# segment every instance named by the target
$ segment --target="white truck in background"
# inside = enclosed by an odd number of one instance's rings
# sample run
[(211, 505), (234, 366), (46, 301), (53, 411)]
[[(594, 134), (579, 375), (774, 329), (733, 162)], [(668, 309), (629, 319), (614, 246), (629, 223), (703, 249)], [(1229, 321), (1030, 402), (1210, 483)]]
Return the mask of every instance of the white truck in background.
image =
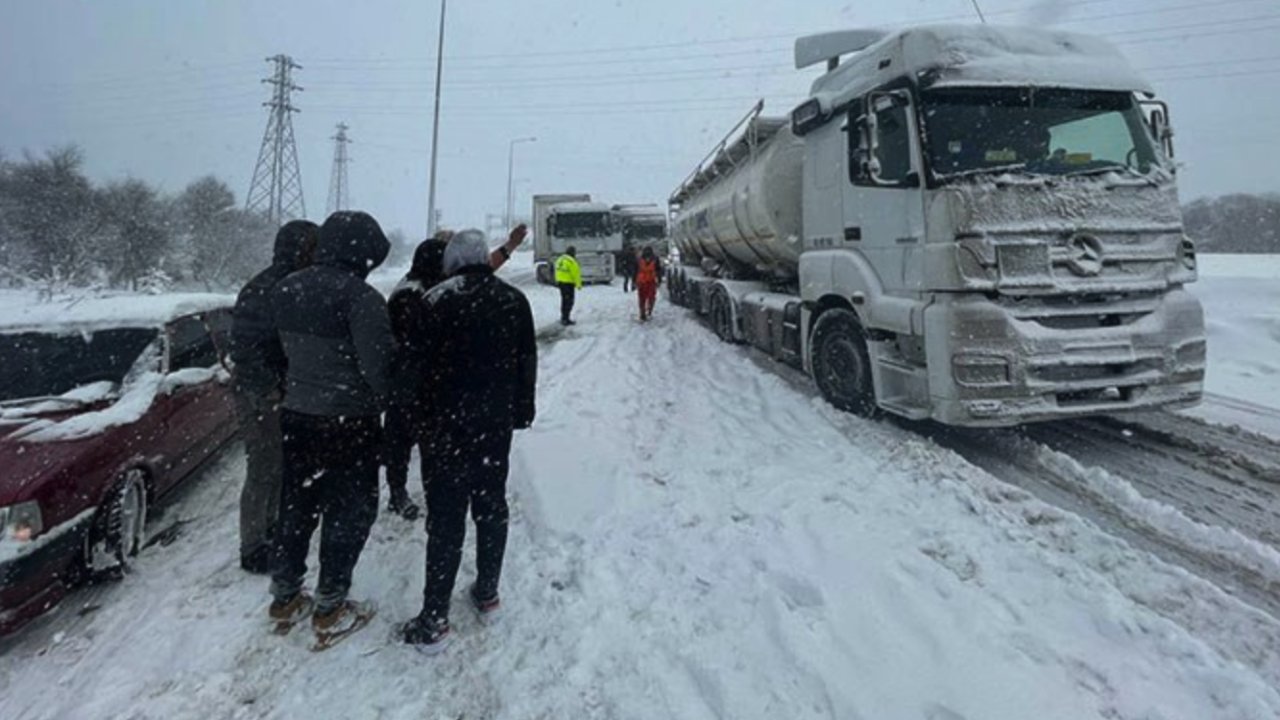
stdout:
[(660, 255), (666, 255), (669, 233), (667, 211), (655, 204), (614, 204), (612, 208), (615, 218), (619, 225), (622, 237), (622, 251), (627, 252), (652, 246)]
[(794, 51), (797, 69), (825, 62), (828, 70), (814, 81), (809, 98), (785, 117), (765, 117), (761, 102), (713, 150), (669, 199), (680, 264), (669, 267), (671, 300), (701, 313), (724, 341), (748, 343), (807, 372), (832, 405), (867, 416), (881, 412), (963, 426), (993, 426), (1141, 409), (1194, 405), (1201, 398), (1207, 348), (1202, 308), (1184, 286), (1196, 279), (1195, 245), (1183, 234), (1167, 108), (1113, 46), (1092, 37), (1059, 31), (987, 26), (932, 26), (893, 31), (846, 31), (800, 38)]
[(534, 261), (538, 280), (545, 284), (554, 284), (554, 260), (572, 246), (576, 249), (576, 258), (580, 266), (584, 283), (611, 283), (615, 273), (615, 253), (622, 250), (622, 237), (608, 205), (591, 201), (590, 194), (576, 194), (534, 195), (533, 200)]

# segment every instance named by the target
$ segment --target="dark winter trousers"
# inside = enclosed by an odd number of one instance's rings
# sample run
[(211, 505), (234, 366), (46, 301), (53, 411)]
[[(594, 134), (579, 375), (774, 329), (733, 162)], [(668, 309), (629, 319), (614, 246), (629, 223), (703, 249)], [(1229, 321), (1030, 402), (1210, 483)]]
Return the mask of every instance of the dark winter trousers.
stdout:
[(246, 391), (237, 391), (236, 401), (245, 443), (246, 459), (246, 474), (240, 497), (240, 554), (242, 559), (252, 559), (260, 555), (269, 556), (279, 510), (281, 490), (282, 457), (279, 399), (276, 395), (256, 395)]
[(561, 296), (561, 319), (562, 323), (566, 323), (571, 319), (570, 317), (575, 301), (575, 286), (570, 283), (561, 283), (558, 285)]
[(633, 279), (631, 273), (624, 271), (622, 275), (623, 277), (623, 288), (624, 292), (630, 292), (633, 283)]
[(407, 489), (408, 471), (413, 447), (416, 443), (410, 415), (406, 409), (393, 406), (387, 411), (385, 425), (384, 457), (387, 485), (393, 494)]
[(656, 302), (657, 290), (657, 283), (641, 283), (637, 285), (640, 309), (640, 315), (641, 319), (646, 319), (650, 317)]
[(354, 569), (376, 517), (378, 502), (378, 456), (381, 432), (379, 417), (329, 417), (301, 414), (284, 410), (281, 417), (284, 465), (278, 549), (271, 590), (277, 602), (287, 602), (302, 589), (311, 538), (319, 524), (323, 522), (320, 546), (320, 571), (316, 594), (316, 612), (323, 613), (336, 609), (346, 599)]
[(441, 619), (447, 618), (466, 533), (465, 523), (468, 507), (476, 527), (477, 595), (484, 598), (496, 596), (506, 547), (509, 514), (506, 493), (512, 432), (508, 430), (477, 434), (463, 429), (439, 430), (428, 440), (422, 468), (428, 511), (427, 527), (428, 539), (423, 613)]

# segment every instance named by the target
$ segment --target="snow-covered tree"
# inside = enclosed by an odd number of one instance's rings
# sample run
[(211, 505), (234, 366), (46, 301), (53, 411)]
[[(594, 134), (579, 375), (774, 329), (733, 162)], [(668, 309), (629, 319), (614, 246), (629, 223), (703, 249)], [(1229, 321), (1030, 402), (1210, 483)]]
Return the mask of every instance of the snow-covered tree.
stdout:
[(99, 210), (103, 221), (101, 244), (102, 257), (112, 285), (137, 290), (140, 279), (153, 275), (161, 268), (164, 259), (172, 245), (172, 227), (167, 209), (156, 191), (140, 180), (130, 179), (110, 184), (98, 193)]
[(88, 283), (102, 260), (95, 247), (100, 221), (92, 186), (82, 171), (83, 157), (74, 145), (49, 151), (43, 158), (27, 154), (21, 162), (7, 163), (0, 186), (0, 212), (4, 217), (5, 239), (4, 262), (11, 271), (31, 277), (47, 285)]

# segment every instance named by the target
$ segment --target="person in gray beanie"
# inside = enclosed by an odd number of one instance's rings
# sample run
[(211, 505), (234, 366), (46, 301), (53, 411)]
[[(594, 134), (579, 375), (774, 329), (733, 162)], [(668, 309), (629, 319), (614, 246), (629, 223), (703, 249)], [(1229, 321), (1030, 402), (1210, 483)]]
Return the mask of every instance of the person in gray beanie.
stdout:
[(535, 417), (536, 347), (532, 313), (525, 295), (493, 274), (484, 234), (479, 229), (458, 232), (444, 249), (444, 269), (451, 277), (428, 293), (424, 302), (423, 355), (418, 365), (425, 369), (418, 392), (428, 416), (422, 420), (424, 452), (423, 478), (427, 503), (427, 564), (423, 610), (402, 628), (405, 642), (428, 652), (440, 650), (448, 639), (450, 599), (461, 559), (468, 508), (476, 527), (477, 578), (467, 594), (475, 611), (486, 618), (499, 608), (498, 587), (506, 545), (508, 516), (506, 488), (513, 431), (530, 427)]

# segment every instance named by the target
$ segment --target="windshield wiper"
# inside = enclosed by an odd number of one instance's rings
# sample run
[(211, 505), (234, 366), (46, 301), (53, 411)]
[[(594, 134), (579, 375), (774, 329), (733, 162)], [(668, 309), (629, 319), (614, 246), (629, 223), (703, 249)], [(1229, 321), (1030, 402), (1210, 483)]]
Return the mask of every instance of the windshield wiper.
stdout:
[(1014, 164), (977, 168), (949, 173), (942, 173), (937, 176), (944, 180), (956, 179), (980, 175), (1020, 171), (1027, 174), (1034, 174), (1027, 171), (1027, 163), (1016, 163)]
[(7, 408), (20, 407), (33, 404), (45, 402), (58, 402), (65, 403), (73, 407), (82, 407), (88, 404), (88, 401), (77, 398), (61, 396), (34, 396), (36, 397), (19, 398), (0, 401), (0, 408)]
[(1085, 177), (1103, 174), (1113, 172), (1122, 172), (1136, 178), (1140, 179), (1153, 186), (1158, 186), (1159, 184), (1157, 180), (1149, 174), (1142, 173), (1130, 166), (1117, 163), (1100, 167), (1077, 171), (1066, 174), (1064, 177)]

